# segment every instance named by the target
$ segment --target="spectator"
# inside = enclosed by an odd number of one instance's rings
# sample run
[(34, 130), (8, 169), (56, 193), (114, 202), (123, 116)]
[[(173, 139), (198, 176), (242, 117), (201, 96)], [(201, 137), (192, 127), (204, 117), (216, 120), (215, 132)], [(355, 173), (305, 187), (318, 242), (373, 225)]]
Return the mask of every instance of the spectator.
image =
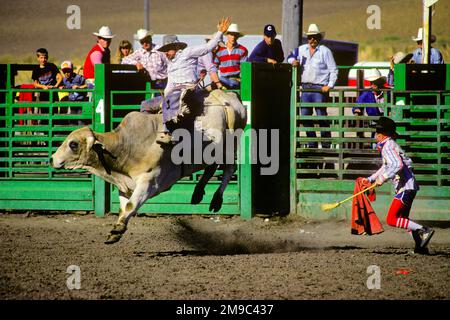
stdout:
[[(222, 85), (219, 79), (216, 66), (214, 63), (215, 52), (217, 51), (218, 47), (217, 45), (216, 48), (211, 52), (209, 52), (198, 59), (198, 63), (197, 70), (199, 78), (199, 85), (203, 88), (209, 90), (220, 88), (222, 88)], [(205, 37), (205, 41), (207, 42), (212, 39), (215, 35)]]
[[(48, 51), (44, 48), (39, 48), (36, 52), (37, 58), (39, 65), (34, 68), (32, 72), (32, 79), (34, 82), (34, 86), (39, 89), (43, 89), (47, 90), (49, 89), (58, 88), (62, 80), (62, 77), (56, 65), (52, 63), (48, 62)], [(41, 92), (39, 96), (40, 101), (48, 101), (49, 97), (48, 93)], [(56, 98), (56, 94), (54, 97)]]
[(142, 47), (122, 60), (122, 64), (134, 64), (138, 70), (147, 74), (152, 85), (152, 88), (161, 89), (165, 88), (167, 81), (167, 66), (168, 62), (164, 54), (153, 48), (152, 37), (154, 32), (144, 29), (139, 29), (137, 32), (138, 39)]
[[(64, 75), (62, 82), (62, 86), (59, 87), (62, 89), (84, 89), (88, 87), (83, 76), (76, 74), (73, 70), (73, 65), (71, 61), (64, 61), (61, 65), (61, 71)], [(86, 99), (86, 93), (73, 92), (69, 92), (65, 97), (60, 100), (77, 101), (82, 101)]]
[(122, 40), (119, 45), (116, 55), (116, 60), (118, 64), (121, 64), (123, 58), (133, 53), (132, 43), (127, 40)]
[[(377, 69), (369, 69), (366, 79), (370, 82), (371, 86), (369, 90), (363, 91), (361, 95), (357, 99), (356, 103), (361, 104), (372, 104), (376, 103), (379, 104), (384, 102), (384, 93), (381, 89), (385, 86), (386, 82), (386, 77), (382, 76), (380, 71)], [(363, 115), (365, 109), (368, 116), (380, 116), (383, 114), (383, 110), (376, 106), (370, 107), (365, 108), (360, 106), (356, 106), (352, 108), (353, 114), (358, 115)]]
[(110, 52), (109, 47), (113, 38), (115, 37), (108, 26), (103, 26), (99, 29), (99, 33), (95, 32), (93, 33), (97, 38), (97, 43), (91, 49), (86, 57), (84, 64), (83, 70), (85, 79), (88, 84), (88, 87), (92, 87), (94, 83), (95, 75), (94, 76), (95, 67), (94, 69), (95, 64), (110, 64)]
[(224, 47), (219, 47), (214, 62), (219, 69), (219, 79), (222, 85), (229, 89), (239, 89), (240, 85), (240, 63), (247, 61), (248, 49), (238, 43), (237, 40), (245, 34), (240, 32), (237, 24), (233, 23), (229, 27), (225, 34), (227, 37), (227, 41)]
[(275, 38), (277, 34), (274, 25), (269, 24), (264, 27), (264, 38), (254, 49), (250, 55), (248, 61), (251, 62), (265, 62), (274, 64), (278, 63), (282, 63), (284, 59), (284, 55), (282, 47), (281, 41)]
[(168, 68), (168, 82), (164, 91), (166, 103), (163, 106), (163, 120), (164, 126), (163, 131), (159, 133), (156, 141), (160, 144), (168, 144), (172, 142), (171, 130), (176, 122), (181, 112), (181, 106), (173, 101), (179, 101), (182, 89), (187, 89), (194, 88), (198, 82), (197, 66), (199, 57), (211, 52), (218, 44), (223, 34), (230, 25), (230, 18), (222, 18), (217, 26), (218, 31), (212, 39), (205, 44), (187, 48), (187, 43), (179, 42), (176, 36), (171, 36), (166, 38), (162, 47), (157, 50), (164, 52), (169, 61)]
[[(305, 44), (293, 50), (288, 57), (287, 61), (293, 65), (300, 68), (302, 92), (301, 98), (301, 102), (313, 102), (322, 103), (328, 100), (329, 89), (333, 88), (337, 79), (338, 71), (333, 55), (330, 49), (319, 43), (323, 38), (325, 33), (320, 31), (316, 24), (310, 24), (306, 33), (308, 44)], [(315, 107), (317, 116), (328, 116), (326, 107), (320, 107)], [(313, 112), (312, 108), (301, 107), (301, 116), (311, 116)], [(319, 124), (323, 129), (331, 126), (327, 120), (319, 120)], [(310, 120), (301, 121), (305, 127), (312, 128), (314, 123)], [(321, 131), (321, 138), (331, 138), (331, 132), (329, 131)], [(306, 131), (308, 137), (313, 138), (317, 137), (315, 131)], [(318, 147), (318, 142), (309, 142), (307, 147), (314, 148)], [(324, 141), (321, 146), (328, 149), (331, 143)]]
[(387, 84), (388, 82), (389, 87), (393, 88), (394, 86), (394, 66), (397, 64), (404, 63), (409, 64), (415, 62), (411, 59), (413, 55), (414, 54), (406, 54), (402, 52), (396, 52), (391, 58), (390, 63), (390, 67), (387, 79)]
[[(423, 28), (419, 28), (418, 31), (417, 37), (412, 36), (412, 40), (417, 42), (418, 47), (417, 49), (413, 51), (413, 56), (412, 58), (416, 64), (422, 64), (422, 52), (423, 32)], [(443, 64), (445, 63), (442, 55), (440, 51), (436, 48), (431, 47), (430, 54), (430, 64)], [(436, 36), (431, 34), (430, 41), (431, 44), (435, 42), (436, 40)]]

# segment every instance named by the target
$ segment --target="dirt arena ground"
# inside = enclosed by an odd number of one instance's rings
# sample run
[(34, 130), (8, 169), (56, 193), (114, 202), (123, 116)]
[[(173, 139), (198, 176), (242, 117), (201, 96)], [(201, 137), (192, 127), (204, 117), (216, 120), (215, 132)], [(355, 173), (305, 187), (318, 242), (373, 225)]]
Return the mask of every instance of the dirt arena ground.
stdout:
[[(267, 219), (256, 217), (250, 221), (244, 221), (239, 218), (187, 216), (138, 217), (131, 220), (128, 231), (119, 243), (107, 246), (103, 242), (117, 216), (97, 218), (92, 215), (61, 214), (56, 215), (4, 214), (0, 217), (0, 299), (155, 299), (159, 300), (236, 299), (285, 299), (289, 300), (340, 299), (450, 299), (450, 229), (436, 227), (436, 233), (430, 244), (430, 256), (412, 254), (412, 240), (407, 232), (387, 227), (383, 234), (375, 236), (351, 236), (348, 222), (334, 221), (315, 223), (305, 221), (298, 217), (276, 218)], [(81, 273), (81, 289), (69, 290), (66, 283), (68, 277), (67, 268), (72, 265), (79, 266)], [(380, 289), (368, 289), (367, 282), (372, 273), (368, 273), (368, 266), (378, 266), (381, 274)]]

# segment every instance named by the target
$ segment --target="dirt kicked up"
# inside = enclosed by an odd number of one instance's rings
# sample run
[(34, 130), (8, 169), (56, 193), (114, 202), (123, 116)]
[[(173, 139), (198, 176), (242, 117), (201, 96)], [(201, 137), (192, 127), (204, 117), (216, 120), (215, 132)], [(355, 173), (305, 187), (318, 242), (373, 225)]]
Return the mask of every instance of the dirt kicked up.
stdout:
[[(186, 216), (137, 217), (131, 220), (128, 231), (120, 242), (113, 245), (105, 245), (104, 241), (117, 216), (98, 218), (91, 215), (46, 215), (0, 214), (0, 299), (155, 299), (159, 300), (236, 299), (450, 299), (450, 229), (438, 228), (429, 246), (431, 255), (412, 254), (413, 240), (407, 232), (385, 226), (386, 232), (375, 236), (351, 236), (348, 222), (311, 223), (295, 217), (265, 219), (257, 217), (248, 222), (237, 218)], [(79, 289), (70, 282), (76, 268), (79, 272)]]

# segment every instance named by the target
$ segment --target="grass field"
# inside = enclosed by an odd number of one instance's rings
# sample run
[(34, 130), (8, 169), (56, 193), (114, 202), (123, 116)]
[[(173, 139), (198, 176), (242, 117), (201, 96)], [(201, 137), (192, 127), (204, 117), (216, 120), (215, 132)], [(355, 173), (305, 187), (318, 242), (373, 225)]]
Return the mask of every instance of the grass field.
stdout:
[[(114, 54), (121, 39), (131, 39), (134, 32), (144, 25), (143, 0), (120, 1), (116, 0), (58, 0), (27, 0), (7, 1), (3, 0), (0, 11), (0, 63), (36, 63), (34, 52), (39, 47), (46, 47), (50, 53), (50, 60), (59, 63), (65, 59), (71, 59), (77, 64), (81, 64), (95, 39), (91, 32), (97, 31), (101, 25), (109, 25), (117, 37), (112, 41), (111, 50)], [(329, 39), (357, 42), (360, 46), (359, 60), (385, 60), (396, 51), (412, 51), (416, 46), (410, 37), (416, 34), (422, 18), (422, 0), (343, 0), (339, 1), (327, 0), (304, 0), (304, 30), (311, 23), (317, 23)], [(222, 4), (217, 2), (193, 0), (188, 1), (180, 0), (165, 1), (159, 0), (150, 0), (150, 23), (154, 33), (165, 34), (209, 34), (216, 30), (215, 26), (219, 17), (229, 15), (238, 23), (241, 30), (247, 34), (260, 34), (263, 26), (267, 23), (273, 23), (281, 34), (282, 8), (282, 0), (229, 0)], [(446, 62), (450, 61), (450, 36), (447, 22), (450, 15), (450, 0), (440, 0), (433, 21), (433, 32), (438, 38), (436, 45), (444, 55)], [(81, 10), (81, 30), (69, 30), (65, 24), (69, 15), (65, 12), (70, 4), (77, 4)], [(368, 5), (378, 5), (381, 10), (381, 30), (369, 30), (365, 24), (370, 14), (366, 13)]]

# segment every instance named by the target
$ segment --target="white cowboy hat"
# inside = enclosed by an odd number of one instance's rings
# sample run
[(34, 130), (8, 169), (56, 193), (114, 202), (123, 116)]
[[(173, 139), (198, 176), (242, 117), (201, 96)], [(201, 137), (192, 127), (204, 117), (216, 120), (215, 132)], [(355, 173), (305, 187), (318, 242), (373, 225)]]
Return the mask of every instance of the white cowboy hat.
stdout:
[(312, 24), (309, 25), (308, 30), (309, 31), (305, 32), (305, 35), (315, 35), (319, 34), (323, 37), (322, 38), (325, 36), (325, 32), (321, 32), (317, 24), (312, 23)]
[(418, 29), (417, 37), (412, 36), (412, 40), (415, 41), (422, 41), (423, 39), (423, 29), (422, 27)]
[(157, 50), (161, 52), (166, 52), (170, 50), (176, 50), (176, 51), (185, 49), (187, 46), (187, 44), (179, 41), (176, 35), (164, 35), (163, 38), (162, 42), (163, 42), (162, 46)]
[[(412, 36), (412, 40), (417, 42), (418, 41), (423, 41), (423, 29), (421, 26), (418, 30), (417, 37)], [(435, 35), (431, 35), (430, 38), (430, 43), (434, 43), (436, 41), (436, 37)]]
[(405, 54), (405, 53), (400, 51), (400, 52), (395, 53), (393, 56), (393, 63), (396, 64), (403, 63), (407, 63), (413, 56), (413, 54), (409, 53), (410, 54)]
[(365, 76), (364, 78), (368, 81), (372, 82), (382, 79), (386, 82), (386, 78), (384, 75), (383, 77), (381, 73), (378, 69), (374, 68), (366, 71), (365, 72)]
[(102, 26), (99, 30), (97, 34), (97, 32), (93, 32), (93, 34), (99, 37), (104, 38), (111, 39), (115, 37), (116, 36), (112, 34), (111, 29), (107, 26)]
[(235, 23), (233, 23), (231, 24), (230, 25), (225, 33), (225, 35), (229, 33), (234, 33), (239, 34), (239, 37), (245, 36), (244, 35), (243, 33), (239, 31), (239, 28), (237, 24)]
[(152, 37), (154, 33), (150, 30), (151, 31), (144, 29), (138, 29), (136, 35), (137, 33), (137, 38), (139, 41), (145, 38), (150, 36), (151, 37)]

